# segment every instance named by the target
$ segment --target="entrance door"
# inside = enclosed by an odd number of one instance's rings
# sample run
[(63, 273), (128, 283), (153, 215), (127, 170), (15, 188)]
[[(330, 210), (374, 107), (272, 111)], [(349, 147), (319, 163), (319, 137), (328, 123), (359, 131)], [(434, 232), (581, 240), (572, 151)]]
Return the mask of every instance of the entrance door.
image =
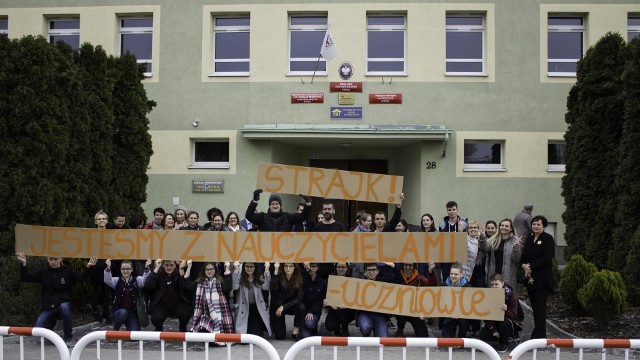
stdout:
[[(310, 159), (310, 166), (313, 167), (351, 171), (384, 174), (388, 174), (388, 160), (336, 160)], [(372, 215), (378, 211), (382, 211), (387, 212), (387, 203), (382, 203), (359, 201), (353, 201), (338, 199), (331, 199), (336, 209), (336, 221), (342, 222), (351, 230), (355, 225), (356, 215), (359, 211), (363, 210)], [(324, 199), (320, 198), (314, 198), (310, 216), (315, 223), (318, 213), (322, 211), (322, 203)]]

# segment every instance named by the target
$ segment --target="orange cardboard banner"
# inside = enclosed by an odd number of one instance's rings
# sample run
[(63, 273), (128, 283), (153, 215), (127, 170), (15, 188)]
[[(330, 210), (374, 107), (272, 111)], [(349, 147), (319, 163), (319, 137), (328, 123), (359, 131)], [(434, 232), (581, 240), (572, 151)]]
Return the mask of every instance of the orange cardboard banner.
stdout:
[(398, 176), (338, 170), (266, 163), (258, 163), (258, 171), (256, 188), (273, 193), (300, 194), (329, 198), (399, 204), (403, 185), (403, 176)]
[(287, 232), (233, 232), (157, 230), (111, 230), (65, 227), (53, 227), (17, 224), (15, 230), (16, 241), (15, 248), (17, 253), (38, 256), (51, 256), (72, 258), (155, 259), (192, 260), (196, 261), (287, 262), (413, 262), (422, 263), (430, 261), (441, 262), (467, 261), (467, 244), (466, 233), (412, 232), (370, 233), (354, 232), (301, 233)]
[(329, 305), (381, 313), (419, 317), (441, 317), (492, 320), (503, 321), (505, 312), (501, 308), (505, 298), (504, 289), (438, 286), (434, 287), (419, 287), (394, 284), (376, 281), (336, 276), (329, 277), (326, 299)]

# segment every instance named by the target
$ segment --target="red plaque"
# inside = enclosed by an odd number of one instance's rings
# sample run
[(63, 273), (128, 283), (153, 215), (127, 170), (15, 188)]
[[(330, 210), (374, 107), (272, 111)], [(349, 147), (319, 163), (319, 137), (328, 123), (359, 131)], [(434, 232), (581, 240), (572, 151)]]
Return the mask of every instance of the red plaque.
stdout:
[(330, 85), (330, 92), (357, 92), (362, 93), (363, 88), (362, 83), (363, 82), (331, 82)]
[(291, 93), (291, 102), (292, 104), (297, 103), (324, 103), (324, 93)]
[(392, 94), (369, 94), (369, 103), (372, 104), (402, 104), (402, 94), (400, 93), (394, 93)]

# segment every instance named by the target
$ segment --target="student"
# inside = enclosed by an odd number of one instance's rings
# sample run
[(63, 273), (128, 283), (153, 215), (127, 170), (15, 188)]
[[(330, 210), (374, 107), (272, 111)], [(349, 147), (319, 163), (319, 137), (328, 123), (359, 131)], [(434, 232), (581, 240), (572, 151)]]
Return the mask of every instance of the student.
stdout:
[[(267, 303), (271, 280), (271, 275), (268, 270), (261, 274), (256, 274), (257, 267), (255, 263), (245, 263), (241, 265), (238, 262), (235, 267), (236, 271), (232, 272), (232, 291), (234, 292), (235, 308), (235, 331), (239, 334), (247, 333), (263, 337), (265, 329), (271, 337), (271, 330), (268, 305)], [(265, 263), (264, 268), (269, 270), (269, 263)]]
[(150, 272), (148, 268), (151, 264), (151, 260), (146, 260), (144, 275), (135, 277), (132, 275), (133, 269), (133, 262), (130, 260), (122, 260), (120, 263), (120, 271), (122, 275), (119, 277), (113, 277), (111, 271), (112, 263), (110, 258), (105, 261), (106, 266), (104, 273), (104, 283), (115, 291), (112, 304), (113, 312), (113, 320), (114, 330), (118, 331), (124, 323), (128, 331), (140, 331), (140, 326), (137, 311), (137, 303), (139, 300), (139, 290), (144, 286), (144, 282)]
[[(429, 277), (424, 277), (418, 272), (416, 264), (410, 263), (405, 263), (398, 267), (396, 274), (396, 283), (408, 286), (437, 286), (437, 278), (434, 271), (435, 263), (430, 262), (428, 263), (429, 269), (428, 271)], [(428, 337), (428, 331), (423, 317), (413, 317), (396, 315), (397, 321), (397, 329), (394, 337), (404, 337), (404, 330), (407, 322), (411, 323), (412, 326), (417, 337)]]
[(269, 207), (267, 212), (257, 212), (256, 210), (262, 189), (256, 189), (253, 194), (253, 199), (248, 206), (245, 214), (245, 218), (259, 227), (260, 231), (277, 231), (290, 232), (294, 224), (298, 224), (308, 219), (311, 205), (311, 197), (303, 195), (299, 195), (306, 201), (302, 213), (290, 213), (282, 211), (282, 200), (280, 196), (276, 194), (272, 194), (269, 198)]
[[(91, 287), (90, 302), (94, 321), (102, 322), (103, 320), (107, 324), (111, 324), (112, 320), (110, 308), (112, 290), (104, 283), (104, 278), (105, 260), (99, 259), (89, 273), (89, 282)], [(108, 222), (108, 216), (104, 211), (100, 210), (94, 215), (94, 223), (97, 229), (106, 229)], [(113, 272), (113, 276), (120, 276), (119, 265), (119, 261), (117, 261), (116, 268)]]
[[(231, 281), (230, 277), (225, 278), (217, 272), (216, 264), (212, 262), (205, 262), (203, 267), (196, 281), (194, 308), (192, 319), (193, 326), (192, 332), (206, 332), (215, 334), (220, 333), (233, 333), (234, 330), (232, 313), (227, 299), (227, 295), (231, 289)], [(219, 346), (226, 345), (221, 342), (215, 342), (214, 345)], [(186, 273), (182, 276), (189, 276)]]
[(153, 221), (150, 222), (144, 226), (144, 229), (154, 229), (158, 230), (162, 229), (162, 228), (161, 224), (165, 214), (166, 213), (164, 209), (160, 207), (154, 209), (153, 214), (154, 212), (154, 217)]
[[(24, 253), (18, 253), (17, 258), (20, 263), (20, 273), (21, 281), (41, 284), (41, 311), (36, 320), (34, 327), (38, 327), (47, 328), (53, 330), (58, 318), (62, 318), (63, 324), (63, 338), (68, 348), (72, 348), (75, 344), (72, 334), (72, 311), (71, 296), (73, 285), (78, 282), (85, 280), (88, 275), (88, 271), (79, 274), (69, 267), (62, 265), (62, 258), (56, 257), (48, 257), (48, 267), (32, 274), (27, 268), (27, 259)], [(87, 264), (87, 270), (95, 265), (97, 260), (96, 258), (91, 258)]]
[(305, 263), (304, 279), (303, 284), (303, 304), (305, 308), (305, 316), (304, 321), (300, 330), (301, 338), (313, 336), (318, 334), (318, 324), (322, 315), (323, 301), (326, 297), (327, 283), (325, 279), (321, 278), (318, 274), (318, 263)]
[[(324, 200), (322, 208), (322, 220), (320, 220), (313, 226), (312, 231), (315, 232), (347, 232), (347, 227), (343, 224), (335, 220), (335, 207), (332, 201), (328, 200)], [(327, 281), (330, 274), (334, 271), (333, 267), (333, 263), (321, 263), (317, 272), (318, 276)]]
[[(323, 301), (323, 305), (329, 309), (325, 319), (325, 328), (335, 336), (343, 336), (348, 337), (349, 335), (348, 326), (350, 322), (354, 320), (355, 310), (347, 308), (341, 305), (339, 306), (328, 306), (326, 298)], [(339, 262), (335, 264), (335, 271), (333, 275), (338, 276), (349, 276), (349, 271), (348, 264), (344, 262)]]
[(486, 342), (493, 341), (497, 341), (496, 350), (501, 353), (506, 352), (508, 348), (509, 339), (518, 336), (519, 332), (523, 330), (521, 319), (518, 319), (518, 297), (509, 285), (505, 284), (503, 276), (498, 273), (494, 273), (490, 278), (490, 284), (491, 288), (503, 288), (505, 293), (505, 302), (501, 305), (501, 309), (505, 312), (504, 321), (485, 321), (485, 326), (480, 333), (480, 339)]
[[(367, 311), (358, 311), (356, 318), (356, 324), (363, 337), (369, 337), (373, 331), (376, 337), (388, 337), (388, 328), (387, 323), (389, 316), (385, 314)], [(372, 281), (376, 281), (379, 273), (378, 263), (365, 263), (365, 278)]]
[[(190, 318), (191, 314), (190, 294), (187, 293), (189, 284), (187, 271), (186, 278), (180, 275), (180, 271), (173, 260), (168, 260), (156, 259), (154, 268), (145, 280), (144, 287), (148, 292), (149, 296), (150, 320), (153, 325), (155, 331), (163, 331), (163, 324), (168, 316), (177, 317), (179, 321), (179, 331), (183, 332), (187, 332), (187, 324)], [(181, 262), (182, 269), (186, 266), (186, 262)]]
[(294, 320), (292, 334), (292, 339), (296, 341), (300, 339), (299, 329), (302, 325), (306, 313), (302, 302), (303, 298), (302, 286), (303, 282), (302, 276), (297, 264), (289, 263), (284, 263), (284, 270), (280, 273), (280, 265), (277, 261), (274, 265), (273, 278), (270, 285), (271, 294), (270, 313), (270, 320), (277, 340), (285, 339), (286, 333), (285, 315), (294, 315)]
[[(442, 338), (465, 338), (469, 324), (467, 319), (461, 318), (440, 318), (440, 327), (442, 331)], [(469, 285), (467, 281), (462, 274), (462, 267), (460, 263), (456, 262), (451, 265), (450, 276), (445, 281), (446, 286), (457, 287), (468, 287)], [(456, 329), (457, 330), (457, 336), (456, 337)]]
[[(450, 201), (446, 203), (447, 216), (444, 217), (442, 222), (439, 225), (439, 232), (467, 232), (467, 219), (463, 218), (458, 215), (458, 205), (456, 201)], [(441, 284), (446, 279), (450, 272), (451, 263), (440, 263), (441, 273)]]

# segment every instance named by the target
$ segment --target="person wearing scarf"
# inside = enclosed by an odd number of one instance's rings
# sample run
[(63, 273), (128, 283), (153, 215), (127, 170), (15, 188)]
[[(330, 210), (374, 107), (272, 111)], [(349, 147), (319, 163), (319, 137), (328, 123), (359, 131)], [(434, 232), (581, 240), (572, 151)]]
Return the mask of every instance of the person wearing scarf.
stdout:
[[(194, 332), (225, 333), (229, 334), (234, 332), (233, 318), (226, 294), (230, 292), (231, 281), (225, 281), (221, 275), (216, 271), (216, 264), (210, 262), (206, 262), (199, 276), (196, 281), (197, 285), (195, 293), (194, 310), (192, 318), (193, 325), (192, 330)], [(223, 346), (226, 344), (217, 341), (214, 345)]]
[[(400, 266), (396, 267), (395, 282), (401, 285), (412, 286), (437, 286), (437, 278), (434, 271), (435, 263), (429, 262), (428, 264), (429, 268), (428, 272), (429, 276), (425, 277), (420, 274), (415, 263), (405, 263)], [(397, 321), (397, 329), (395, 337), (404, 337), (404, 329), (407, 322), (411, 323), (416, 336), (421, 337), (428, 337), (428, 330), (424, 320), (425, 318), (396, 315)]]

